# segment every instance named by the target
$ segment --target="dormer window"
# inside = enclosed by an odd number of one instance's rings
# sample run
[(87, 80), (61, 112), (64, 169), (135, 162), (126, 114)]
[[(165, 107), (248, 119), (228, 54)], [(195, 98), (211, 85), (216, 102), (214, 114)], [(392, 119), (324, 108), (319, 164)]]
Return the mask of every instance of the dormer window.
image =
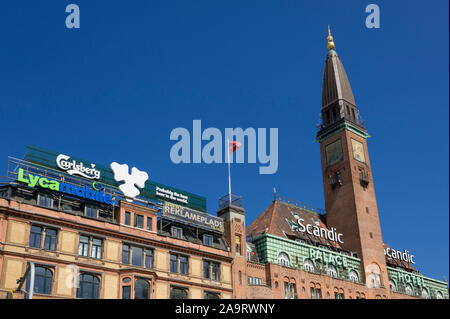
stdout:
[(205, 246), (209, 246), (212, 247), (213, 245), (213, 236), (208, 234), (204, 234), (203, 237), (203, 243)]
[(173, 226), (171, 227), (171, 231), (172, 237), (174, 237), (180, 239), (184, 238), (183, 237), (182, 232), (182, 228), (177, 227)]

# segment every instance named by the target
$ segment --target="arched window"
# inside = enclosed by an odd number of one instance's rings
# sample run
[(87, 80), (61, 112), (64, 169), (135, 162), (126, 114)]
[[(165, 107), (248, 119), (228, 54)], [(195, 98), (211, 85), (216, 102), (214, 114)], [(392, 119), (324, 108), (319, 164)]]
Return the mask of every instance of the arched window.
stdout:
[(426, 288), (422, 288), (422, 298), (428, 299), (429, 298), (429, 294), (427, 289)]
[(141, 279), (136, 279), (135, 284), (134, 291), (135, 295), (135, 299), (149, 299), (150, 286), (147, 280)]
[(359, 282), (359, 277), (358, 273), (354, 270), (350, 270), (349, 275), (350, 282), (351, 281), (356, 283)]
[(188, 299), (188, 292), (186, 288), (178, 287), (171, 287), (170, 295), (170, 299)]
[(315, 272), (315, 269), (314, 264), (311, 259), (306, 259), (304, 262), (304, 270), (310, 272)]
[[(35, 266), (34, 291), (34, 293), (47, 294), (51, 294), (52, 280), (52, 271), (47, 268), (38, 266)], [(31, 279), (30, 278), (30, 272), (27, 277), (26, 284), (26, 292), (30, 292)]]
[(377, 288), (381, 287), (381, 272), (379, 266), (375, 263), (373, 263), (366, 267), (366, 270), (367, 278), (369, 278), (369, 280), (368, 282), (370, 286), (368, 287), (373, 288)]
[(278, 262), (280, 265), (289, 267), (290, 266), (290, 262), (289, 257), (286, 253), (282, 252), (281, 252), (278, 257)]
[(328, 265), (327, 271), (327, 275), (331, 277), (337, 278), (338, 277), (338, 273), (336, 267), (330, 264), (331, 265)]
[(409, 284), (408, 283), (405, 287), (405, 290), (406, 294), (411, 295), (413, 294), (413, 290), (411, 285)]
[(86, 273), (84, 273), (80, 275), (79, 280), (79, 287), (77, 290), (77, 297), (79, 298), (92, 299), (98, 299), (99, 295), (99, 280), (96, 276)]
[(392, 292), (396, 292), (396, 285), (394, 281), (393, 280), (389, 280), (389, 283), (390, 289)]
[(443, 299), (443, 297), (442, 293), (438, 291), (436, 294), (436, 299)]

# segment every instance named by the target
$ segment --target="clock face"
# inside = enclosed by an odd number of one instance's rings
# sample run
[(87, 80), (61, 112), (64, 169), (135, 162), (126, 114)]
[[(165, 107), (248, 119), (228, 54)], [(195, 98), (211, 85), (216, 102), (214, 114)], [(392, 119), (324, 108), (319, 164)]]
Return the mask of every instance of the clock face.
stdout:
[(342, 160), (343, 160), (343, 154), (342, 149), (341, 140), (338, 140), (334, 142), (333, 143), (326, 146), (326, 152), (327, 166), (333, 165), (334, 164)]
[(355, 159), (363, 163), (367, 162), (365, 160), (364, 145), (360, 142), (356, 140), (352, 139), (351, 140), (353, 155), (354, 159)]

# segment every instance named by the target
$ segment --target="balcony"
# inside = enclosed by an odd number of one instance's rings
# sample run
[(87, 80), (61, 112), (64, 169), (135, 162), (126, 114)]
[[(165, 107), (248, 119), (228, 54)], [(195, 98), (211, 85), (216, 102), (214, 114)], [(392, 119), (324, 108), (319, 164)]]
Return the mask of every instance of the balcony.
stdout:
[(359, 177), (361, 185), (364, 187), (366, 187), (368, 186), (370, 182), (370, 178), (368, 173), (366, 172), (360, 171)]

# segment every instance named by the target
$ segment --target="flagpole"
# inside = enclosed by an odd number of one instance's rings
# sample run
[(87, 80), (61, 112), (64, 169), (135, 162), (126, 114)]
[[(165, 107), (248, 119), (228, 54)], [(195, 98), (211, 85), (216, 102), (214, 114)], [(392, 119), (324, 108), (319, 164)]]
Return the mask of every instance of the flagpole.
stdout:
[(229, 206), (231, 206), (231, 181), (230, 164), (230, 150), (229, 148), (230, 144), (229, 139), (227, 139), (228, 151), (228, 175), (229, 193)]

